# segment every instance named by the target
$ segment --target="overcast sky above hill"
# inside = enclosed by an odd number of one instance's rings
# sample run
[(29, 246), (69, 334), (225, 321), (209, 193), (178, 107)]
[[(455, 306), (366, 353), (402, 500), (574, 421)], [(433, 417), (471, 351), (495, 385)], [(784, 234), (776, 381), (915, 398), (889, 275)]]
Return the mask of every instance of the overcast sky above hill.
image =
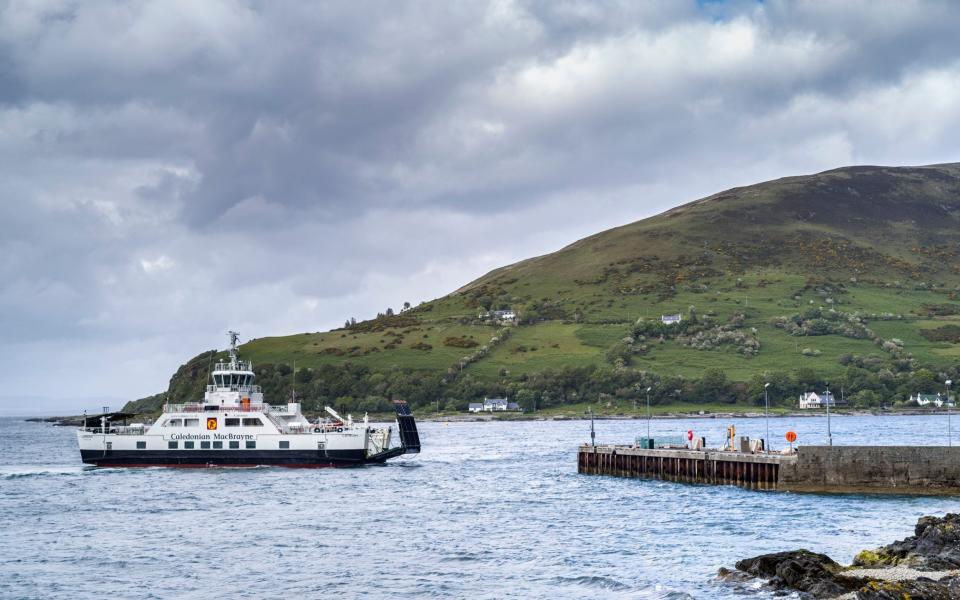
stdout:
[(322, 330), (384, 309), (438, 297), (497, 266), (556, 249), (585, 235), (647, 216), (723, 188), (857, 163), (920, 164), (960, 160), (960, 10), (948, 2), (635, 2), (611, 3), (539, 2), (241, 2), (188, 0), (181, 2), (0, 2), (0, 376), (0, 413), (20, 410), (29, 396), (31, 411), (109, 404), (163, 390), (174, 368), (202, 350), (224, 346), (228, 327), (250, 337)]

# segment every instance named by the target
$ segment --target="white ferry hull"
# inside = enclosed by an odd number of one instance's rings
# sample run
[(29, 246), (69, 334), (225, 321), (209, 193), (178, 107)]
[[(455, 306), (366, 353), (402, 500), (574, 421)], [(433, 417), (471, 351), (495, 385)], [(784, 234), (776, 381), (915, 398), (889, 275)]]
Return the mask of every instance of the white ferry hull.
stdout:
[(307, 450), (107, 450), (80, 450), (83, 463), (104, 467), (239, 467), (272, 466), (299, 468), (347, 467), (381, 463), (390, 457), (387, 452), (368, 457), (364, 450), (333, 450), (329, 451)]

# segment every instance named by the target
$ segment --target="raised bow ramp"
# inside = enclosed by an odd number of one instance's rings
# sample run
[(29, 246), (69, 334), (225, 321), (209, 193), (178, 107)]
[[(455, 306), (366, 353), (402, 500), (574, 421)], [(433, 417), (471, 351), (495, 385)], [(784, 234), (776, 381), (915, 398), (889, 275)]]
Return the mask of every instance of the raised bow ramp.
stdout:
[(401, 444), (404, 449), (404, 454), (419, 453), (421, 449), (421, 445), (418, 430), (413, 416), (407, 401), (394, 401)]

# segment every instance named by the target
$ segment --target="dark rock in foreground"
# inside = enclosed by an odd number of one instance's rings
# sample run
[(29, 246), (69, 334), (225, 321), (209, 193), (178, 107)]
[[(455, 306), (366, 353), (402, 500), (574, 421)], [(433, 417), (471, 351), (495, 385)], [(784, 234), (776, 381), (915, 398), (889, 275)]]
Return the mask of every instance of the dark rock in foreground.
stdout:
[(854, 559), (854, 565), (869, 567), (905, 565), (921, 570), (942, 570), (960, 568), (960, 514), (950, 513), (941, 518), (926, 516), (919, 519), (915, 529), (915, 535), (872, 551), (866, 550), (858, 554)]
[(798, 591), (804, 597), (820, 599), (833, 598), (853, 592), (858, 600), (960, 600), (960, 576), (943, 572), (960, 568), (960, 514), (948, 514), (943, 517), (922, 517), (916, 525), (915, 535), (880, 548), (860, 552), (854, 560), (855, 572), (843, 567), (826, 555), (800, 550), (761, 555), (736, 562), (737, 573), (721, 568), (721, 580), (728, 582), (743, 581), (736, 573), (768, 579), (767, 586), (772, 589)]
[(816, 598), (829, 598), (859, 589), (867, 582), (863, 580), (842, 575), (843, 567), (824, 554), (818, 554), (803, 549), (792, 551), (762, 555), (736, 562), (736, 568), (753, 576), (769, 579), (768, 586), (776, 590), (787, 589), (804, 592)]
[(945, 578), (939, 581), (926, 578), (919, 578), (912, 581), (894, 582), (870, 581), (857, 592), (856, 596), (857, 600), (955, 600), (960, 597), (960, 581), (956, 578)]

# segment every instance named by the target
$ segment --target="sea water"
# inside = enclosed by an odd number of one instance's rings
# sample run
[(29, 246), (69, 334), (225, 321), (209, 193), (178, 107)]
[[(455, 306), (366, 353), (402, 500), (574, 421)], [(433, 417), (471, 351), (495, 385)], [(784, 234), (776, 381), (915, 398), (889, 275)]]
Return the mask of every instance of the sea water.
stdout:
[[(805, 547), (848, 563), (856, 552), (910, 535), (918, 516), (960, 510), (957, 498), (799, 494), (586, 475), (576, 473), (576, 446), (589, 440), (589, 421), (420, 423), (423, 453), (378, 466), (350, 469), (98, 469), (81, 466), (73, 429), (0, 418), (0, 597), (19, 598), (665, 598), (772, 598), (756, 585), (717, 582), (717, 569), (756, 554)], [(947, 444), (946, 416), (833, 417), (834, 444)], [(718, 446), (731, 422), (739, 435), (764, 436), (764, 419), (653, 420), (653, 436), (680, 436), (691, 430)], [(771, 418), (771, 438), (781, 441), (786, 430), (796, 430), (799, 444), (825, 443), (825, 418)], [(646, 421), (596, 421), (597, 442), (628, 442), (646, 434)]]

